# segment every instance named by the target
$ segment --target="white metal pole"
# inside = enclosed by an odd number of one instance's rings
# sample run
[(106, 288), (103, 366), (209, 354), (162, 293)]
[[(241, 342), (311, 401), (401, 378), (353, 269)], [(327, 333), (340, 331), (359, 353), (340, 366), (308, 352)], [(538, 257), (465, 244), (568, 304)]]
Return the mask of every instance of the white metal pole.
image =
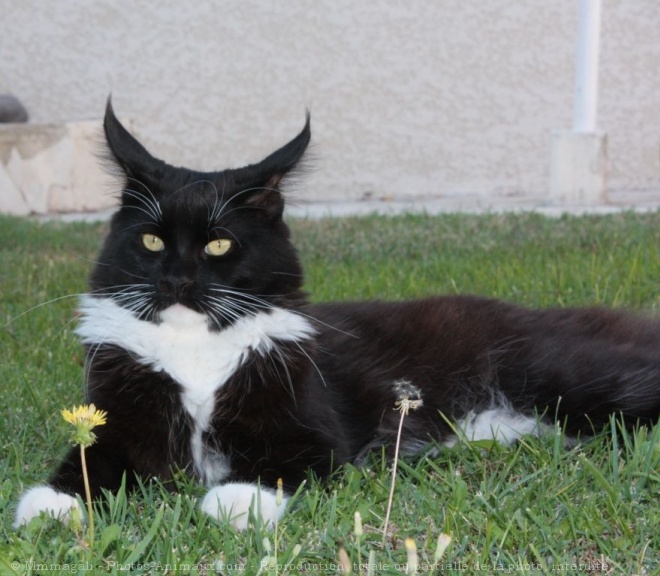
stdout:
[(596, 129), (597, 103), (598, 97), (598, 75), (601, 11), (601, 0), (579, 0), (579, 18), (578, 49), (576, 67), (576, 76), (573, 129), (577, 133), (594, 133)]

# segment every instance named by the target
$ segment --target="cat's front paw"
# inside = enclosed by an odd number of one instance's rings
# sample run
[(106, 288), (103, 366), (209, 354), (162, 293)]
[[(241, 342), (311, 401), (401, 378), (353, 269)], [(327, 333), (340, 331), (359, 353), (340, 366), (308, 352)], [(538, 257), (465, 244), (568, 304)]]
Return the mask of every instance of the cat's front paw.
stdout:
[(45, 512), (67, 524), (70, 519), (72, 509), (80, 510), (78, 502), (75, 497), (65, 493), (58, 492), (49, 486), (37, 486), (24, 493), (20, 500), (17, 508), (16, 517), (13, 526), (17, 528), (22, 525), (27, 523), (33, 518), (39, 516), (40, 512)]
[(251, 508), (254, 515), (267, 525), (272, 526), (276, 519), (282, 518), (288, 498), (284, 497), (278, 506), (276, 494), (274, 490), (249, 483), (231, 483), (212, 488), (202, 500), (201, 507), (204, 512), (219, 520), (229, 520), (232, 526), (240, 530), (247, 529)]

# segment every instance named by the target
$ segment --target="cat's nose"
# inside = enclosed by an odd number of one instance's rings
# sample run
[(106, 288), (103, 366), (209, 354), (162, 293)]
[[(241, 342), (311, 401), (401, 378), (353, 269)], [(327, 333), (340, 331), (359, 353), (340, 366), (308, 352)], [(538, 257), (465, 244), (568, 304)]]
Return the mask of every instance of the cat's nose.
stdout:
[(186, 276), (176, 276), (170, 275), (162, 278), (159, 283), (158, 287), (161, 293), (178, 300), (189, 295), (194, 285), (194, 283), (192, 279)]

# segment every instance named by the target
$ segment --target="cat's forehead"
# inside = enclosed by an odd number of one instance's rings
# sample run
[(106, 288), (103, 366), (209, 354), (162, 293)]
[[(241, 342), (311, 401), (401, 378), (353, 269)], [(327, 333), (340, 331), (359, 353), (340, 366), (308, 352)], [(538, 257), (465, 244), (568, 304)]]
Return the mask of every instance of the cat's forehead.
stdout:
[(223, 197), (228, 198), (234, 195), (239, 189), (231, 170), (212, 172), (200, 172), (181, 167), (170, 167), (159, 174), (159, 178), (148, 183), (154, 188), (153, 193), (163, 202), (170, 202), (175, 203), (192, 199), (198, 199), (205, 200)]
[(207, 206), (216, 206), (229, 202), (239, 191), (234, 182), (222, 172), (215, 174), (203, 174), (191, 173), (169, 179), (163, 179), (159, 184), (156, 196), (161, 204), (177, 209), (184, 210), (188, 208), (198, 209)]
[(128, 182), (122, 194), (122, 205), (113, 222), (114, 231), (123, 230), (150, 229), (159, 235), (164, 234), (172, 238), (182, 235), (190, 240), (199, 237), (204, 239), (216, 229), (229, 227), (236, 233), (251, 221), (254, 210), (249, 210), (240, 199), (247, 197), (249, 188), (240, 188), (231, 178), (220, 173), (212, 174), (178, 173), (180, 174), (165, 174), (156, 182), (152, 182), (147, 185), (136, 181)]
[(206, 180), (200, 180), (162, 197), (161, 206), (164, 223), (171, 223), (184, 221), (201, 225), (205, 223), (212, 225), (222, 220), (226, 220), (233, 214), (239, 211), (240, 206), (236, 199), (241, 197), (241, 191), (234, 188), (223, 187), (212, 181)]
[(251, 189), (238, 186), (230, 175), (222, 172), (214, 173), (197, 173), (181, 169), (175, 169), (166, 172), (155, 182), (146, 183), (137, 181), (129, 182), (123, 192), (123, 207), (131, 211), (135, 209), (156, 223), (174, 222), (184, 220), (213, 222), (235, 208), (237, 201)]

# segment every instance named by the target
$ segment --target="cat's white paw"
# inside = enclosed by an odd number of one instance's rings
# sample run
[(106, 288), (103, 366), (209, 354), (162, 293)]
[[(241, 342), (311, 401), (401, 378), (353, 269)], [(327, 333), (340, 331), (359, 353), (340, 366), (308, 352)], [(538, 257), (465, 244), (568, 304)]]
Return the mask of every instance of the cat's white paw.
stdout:
[(202, 500), (201, 507), (204, 512), (219, 520), (229, 520), (232, 526), (240, 530), (247, 529), (250, 509), (252, 508), (255, 517), (260, 517), (263, 522), (268, 525), (273, 525), (276, 519), (282, 518), (288, 498), (284, 497), (278, 507), (275, 490), (249, 483), (230, 483), (212, 488)]
[(80, 510), (78, 502), (75, 497), (65, 493), (58, 492), (49, 486), (37, 486), (24, 493), (20, 500), (17, 508), (16, 517), (13, 526), (16, 528), (23, 524), (27, 524), (31, 519), (38, 516), (41, 512), (45, 512), (49, 515), (62, 521), (68, 523), (70, 516), (70, 510), (75, 509)]

